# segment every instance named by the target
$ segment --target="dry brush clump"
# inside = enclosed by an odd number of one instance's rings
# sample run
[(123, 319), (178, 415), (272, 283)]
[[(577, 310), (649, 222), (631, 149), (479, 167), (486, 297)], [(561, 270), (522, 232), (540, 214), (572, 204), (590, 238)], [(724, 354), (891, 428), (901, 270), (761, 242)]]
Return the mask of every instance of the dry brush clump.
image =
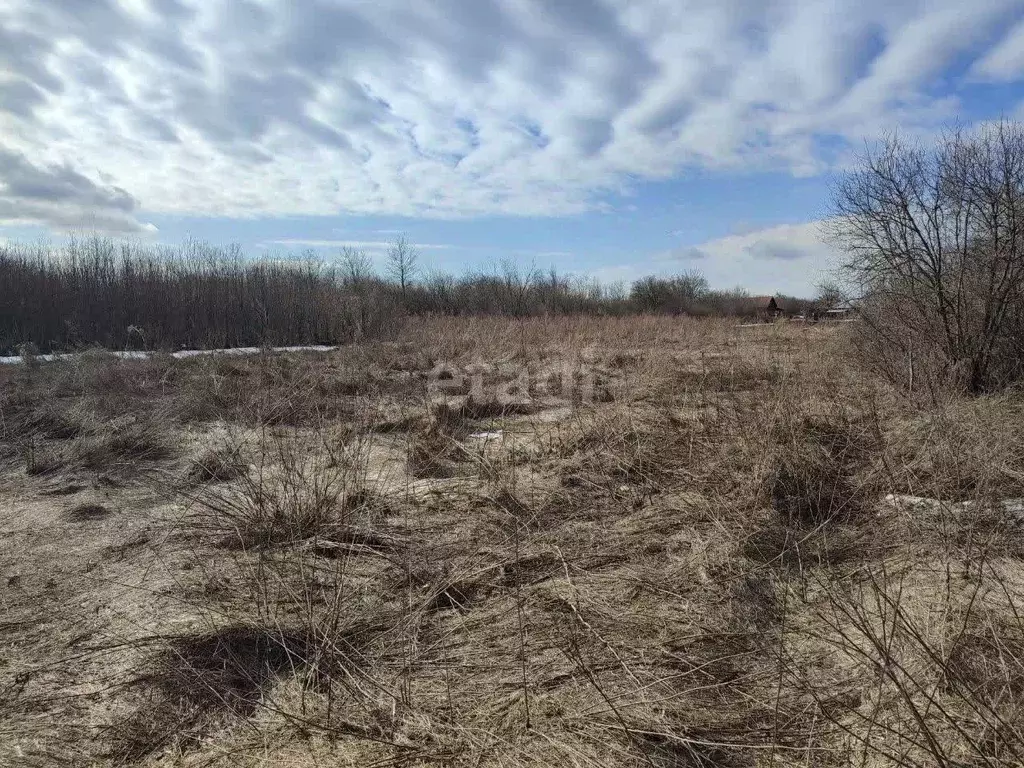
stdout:
[(428, 420), (411, 434), (408, 447), (408, 463), (411, 474), (417, 478), (442, 478), (455, 476), (460, 473), (459, 459), (466, 459), (469, 455), (461, 441), (471, 433), (471, 423), (460, 409), (452, 407), (444, 403), (438, 403), (431, 407)]
[(902, 420), (893, 432), (890, 465), (894, 467), (895, 481), (901, 493), (957, 501), (981, 498), (1010, 498), (1024, 496), (1024, 486), (1021, 481), (1024, 459), (1021, 447), (1024, 434), (1024, 414), (1014, 396), (989, 396), (966, 401), (962, 399), (946, 400), (922, 412), (917, 412)]
[(175, 449), (171, 442), (165, 425), (155, 418), (142, 421), (127, 421), (121, 424), (111, 424), (96, 435), (83, 438), (75, 445), (74, 460), (88, 470), (101, 470), (113, 468), (136, 468), (143, 463), (152, 463), (172, 456)]
[(187, 482), (194, 485), (232, 481), (240, 478), (249, 472), (249, 466), (244, 460), (240, 446), (227, 441), (220, 445), (208, 448), (201, 454), (193, 459), (188, 468), (186, 475)]
[(818, 710), (822, 725), (821, 736), (833, 740), (841, 763), (872, 761), (889, 765), (1019, 765), (1024, 742), (1019, 716), (1020, 671), (1010, 657), (1005, 656), (1019, 641), (1019, 596), (1010, 590), (1000, 569), (987, 567), (982, 559), (972, 579), (965, 579), (963, 573), (940, 575), (932, 570), (935, 563), (920, 564), (880, 562), (844, 579), (818, 580), (816, 595), (804, 603), (781, 650), (788, 684)]
[(872, 464), (880, 449), (877, 441), (878, 431), (867, 424), (850, 421), (847, 415), (840, 413), (825, 418), (811, 415), (799, 415), (781, 420), (769, 437), (774, 447), (774, 464), (766, 480), (766, 491), (770, 497), (771, 507), (786, 521), (799, 527), (811, 528), (834, 522), (845, 522), (858, 515), (878, 496), (860, 472)]
[[(348, 538), (377, 511), (378, 499), (366, 489), (364, 443), (345, 444), (345, 431), (328, 430), (317, 434), (312, 446), (301, 435), (287, 435), (276, 429), (265, 428), (253, 449), (243, 444), (223, 446), (216, 457), (200, 465), (201, 471), (215, 479), (231, 479), (233, 483), (207, 484), (190, 495), (193, 506), (190, 518), (191, 529), (220, 540), (225, 546), (244, 549), (292, 543), (318, 538)], [(242, 456), (251, 453), (251, 463), (243, 468)], [(226, 478), (215, 477), (217, 472), (234, 476)]]
[(195, 749), (205, 737), (234, 718), (250, 716), (260, 704), (268, 686), (281, 676), (297, 674), (306, 667), (306, 638), (279, 631), (242, 626), (230, 626), (211, 632), (174, 638), (164, 638), (146, 660), (147, 672), (130, 684), (141, 692), (133, 712), (119, 724), (112, 740), (111, 757), (122, 763), (136, 762), (170, 747), (179, 752)]
[(244, 469), (233, 476), (179, 489), (187, 505), (179, 529), (190, 540), (195, 576), (191, 598), (203, 616), (204, 632), (159, 640), (142, 663), (149, 671), (127, 685), (135, 705), (118, 730), (114, 752), (127, 760), (194, 752), (216, 734), (231, 734), (236, 726), (278, 713), (286, 722), (332, 738), (352, 733), (373, 743), (389, 743), (390, 698), (376, 696), (384, 682), (373, 678), (372, 663), (387, 665), (400, 656), (402, 594), (369, 589), (400, 557), (404, 537), (392, 519), (389, 503), (368, 475), (369, 447), (335, 424), (297, 431), (267, 427), (226, 440), (217, 453)]
[(30, 474), (49, 474), (61, 470), (99, 471), (123, 468), (140, 462), (151, 463), (166, 459), (175, 453), (173, 421), (159, 395), (159, 365), (120, 360), (103, 354), (85, 354), (74, 360), (46, 363), (37, 370), (0, 372), (0, 414), (2, 418), (0, 440), (23, 457), (25, 470)]

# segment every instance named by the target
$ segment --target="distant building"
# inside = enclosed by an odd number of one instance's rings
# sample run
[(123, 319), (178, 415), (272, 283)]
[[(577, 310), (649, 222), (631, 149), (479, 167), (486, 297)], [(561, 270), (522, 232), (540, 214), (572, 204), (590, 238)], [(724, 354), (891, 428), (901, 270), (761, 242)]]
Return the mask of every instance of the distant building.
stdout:
[(821, 319), (827, 321), (836, 321), (852, 319), (856, 310), (850, 303), (840, 303), (832, 306), (821, 313)]
[(791, 297), (776, 297), (775, 300), (777, 311), (777, 316), (791, 318), (804, 318), (805, 316), (807, 302), (802, 301)]
[(774, 296), (754, 296), (746, 299), (741, 306), (742, 313), (745, 317), (752, 318), (756, 318), (766, 322), (775, 320), (782, 313)]

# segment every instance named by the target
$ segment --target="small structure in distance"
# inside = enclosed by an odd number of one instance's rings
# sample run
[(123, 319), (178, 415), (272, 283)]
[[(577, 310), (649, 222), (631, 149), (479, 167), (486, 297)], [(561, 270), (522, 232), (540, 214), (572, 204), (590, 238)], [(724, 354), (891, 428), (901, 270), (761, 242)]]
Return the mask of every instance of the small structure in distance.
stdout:
[(831, 306), (822, 312), (820, 319), (824, 321), (845, 321), (852, 320), (856, 310), (848, 301)]
[(780, 316), (782, 312), (775, 297), (770, 295), (763, 296), (753, 296), (745, 300), (743, 308), (743, 314), (748, 317), (757, 319), (763, 322), (772, 322)]

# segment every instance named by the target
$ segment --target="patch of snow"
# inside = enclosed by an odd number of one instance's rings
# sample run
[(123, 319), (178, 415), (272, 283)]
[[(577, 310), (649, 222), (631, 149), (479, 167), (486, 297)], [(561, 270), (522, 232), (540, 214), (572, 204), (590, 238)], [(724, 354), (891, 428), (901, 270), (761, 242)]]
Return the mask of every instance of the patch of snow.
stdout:
[(487, 431), (475, 433), (469, 435), (469, 439), (480, 439), (484, 440), (495, 439), (499, 439), (503, 437), (503, 433), (502, 429), (497, 431)]
[[(170, 353), (171, 358), (182, 359), (208, 355), (234, 355), (239, 356), (259, 354), (264, 351), (275, 353), (304, 352), (313, 352), (324, 353), (337, 350), (338, 346), (310, 345), (304, 346), (287, 346), (266, 348), (254, 347), (243, 347), (216, 349), (190, 350), (181, 350)], [(104, 353), (121, 359), (138, 360), (144, 360), (161, 353), (147, 351), (125, 350), (118, 351), (108, 351)], [(78, 357), (80, 353), (36, 354), (35, 359), (44, 362), (73, 359)], [(14, 365), (21, 364), (25, 361), (21, 355), (13, 356), (0, 356), (0, 365)]]
[(940, 500), (926, 497), (921, 497), (903, 494), (888, 494), (883, 498), (887, 502), (898, 508), (921, 507), (939, 507), (948, 506), (948, 503)]
[(945, 501), (933, 498), (899, 494), (888, 494), (883, 499), (898, 511), (928, 511), (941, 510), (949, 512), (963, 511), (971, 509), (980, 503), (985, 507), (999, 509), (1016, 524), (1024, 527), (1024, 498), (1014, 498), (991, 501), (978, 501), (970, 500), (958, 502)]

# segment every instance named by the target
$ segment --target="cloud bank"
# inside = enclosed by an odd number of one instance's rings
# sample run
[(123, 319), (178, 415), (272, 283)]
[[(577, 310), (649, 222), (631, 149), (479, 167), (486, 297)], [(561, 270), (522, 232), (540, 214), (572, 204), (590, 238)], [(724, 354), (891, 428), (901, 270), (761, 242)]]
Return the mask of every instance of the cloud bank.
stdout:
[(1024, 76), (1020, 0), (902, 0), (828, 0), (817, 2), (634, 0), (423, 0), (69, 0), (59, 3), (7, 0), (0, 13), (0, 223), (39, 222), (61, 227), (79, 223), (130, 231), (142, 226), (139, 212), (237, 217), (374, 213), (452, 217), (488, 214), (565, 215), (601, 207), (602, 199), (644, 179), (664, 179), (691, 169), (776, 170), (797, 174), (816, 173), (840, 159), (849, 146), (894, 126), (924, 132), (957, 115), (959, 82), (1012, 82)]
[(98, 230), (121, 232), (140, 232), (149, 228), (138, 223), (133, 216), (138, 201), (118, 186), (105, 186), (95, 183), (68, 165), (41, 167), (33, 164), (24, 155), (0, 148), (0, 222), (19, 224), (41, 224), (74, 227), (90, 222)]
[(806, 297), (814, 294), (815, 286), (834, 274), (841, 256), (824, 241), (825, 228), (823, 220), (802, 223), (781, 225), (715, 239), (696, 246), (685, 247), (657, 254), (654, 258), (633, 264), (626, 264), (594, 270), (591, 274), (603, 282), (630, 282), (653, 272), (665, 275), (691, 270), (698, 270), (707, 277), (711, 285), (720, 288), (740, 287), (756, 293), (779, 293)]

